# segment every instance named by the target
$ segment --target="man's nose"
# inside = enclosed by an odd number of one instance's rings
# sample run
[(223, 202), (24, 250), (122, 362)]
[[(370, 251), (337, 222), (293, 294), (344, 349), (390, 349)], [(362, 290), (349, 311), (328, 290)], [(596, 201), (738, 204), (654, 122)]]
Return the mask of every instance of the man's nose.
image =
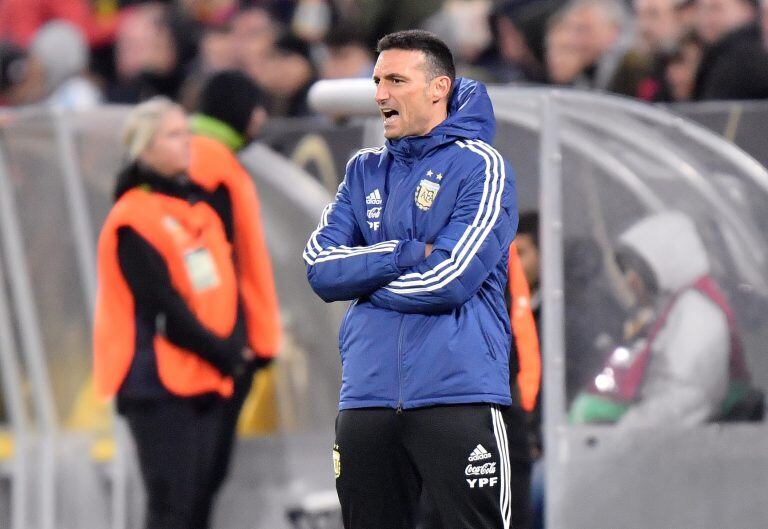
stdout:
[(384, 86), (383, 83), (379, 83), (376, 88), (375, 101), (380, 105), (387, 101), (389, 97), (389, 94), (387, 90)]

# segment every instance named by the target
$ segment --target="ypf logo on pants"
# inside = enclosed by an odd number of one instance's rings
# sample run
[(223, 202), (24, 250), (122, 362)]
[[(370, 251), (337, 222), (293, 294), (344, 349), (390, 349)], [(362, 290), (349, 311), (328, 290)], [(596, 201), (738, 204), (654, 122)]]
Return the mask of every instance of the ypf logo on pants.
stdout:
[(466, 479), (467, 482), (470, 488), (482, 488), (486, 486), (493, 487), (498, 483), (498, 477), (492, 477), (490, 478), (484, 478)]

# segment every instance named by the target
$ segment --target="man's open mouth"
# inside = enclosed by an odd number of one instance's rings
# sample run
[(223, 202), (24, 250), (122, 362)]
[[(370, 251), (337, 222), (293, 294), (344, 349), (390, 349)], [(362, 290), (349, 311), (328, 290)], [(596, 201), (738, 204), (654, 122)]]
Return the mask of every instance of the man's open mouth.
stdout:
[(381, 109), (381, 113), (384, 119), (384, 125), (389, 124), (393, 122), (399, 115), (398, 111), (391, 109)]

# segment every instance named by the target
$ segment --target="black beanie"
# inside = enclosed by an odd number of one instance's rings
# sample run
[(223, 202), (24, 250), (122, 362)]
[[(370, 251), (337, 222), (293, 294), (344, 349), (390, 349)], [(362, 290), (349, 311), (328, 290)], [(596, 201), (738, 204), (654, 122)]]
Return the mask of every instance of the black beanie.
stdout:
[(247, 76), (241, 72), (234, 70), (225, 70), (217, 73), (210, 77), (203, 87), (199, 99), (198, 112), (226, 123), (242, 135), (246, 134), (253, 109), (264, 105), (264, 99), (261, 91), (255, 83)]

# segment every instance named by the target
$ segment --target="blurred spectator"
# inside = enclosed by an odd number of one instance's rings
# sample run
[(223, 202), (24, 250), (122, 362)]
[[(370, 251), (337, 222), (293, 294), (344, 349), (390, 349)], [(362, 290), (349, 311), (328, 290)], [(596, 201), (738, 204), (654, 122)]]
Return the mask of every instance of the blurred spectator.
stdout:
[(326, 37), (325, 42), (327, 50), (327, 55), (321, 66), (321, 78), (326, 79), (355, 78), (361, 77), (368, 78), (372, 76), (374, 61), (373, 53), (366, 45), (363, 39), (350, 30), (346, 29), (336, 30)]
[[(631, 0), (632, 14), (620, 0), (269, 0), (0, 0), (0, 39), (14, 43), (28, 53), (36, 31), (53, 19), (69, 21), (82, 32), (77, 45), (69, 38), (67, 59), (43, 65), (35, 54), (5, 62), (20, 65), (4, 83), (3, 101), (7, 104), (25, 104), (43, 100), (59, 89), (56, 99), (65, 106), (80, 106), (76, 101), (98, 101), (96, 86), (102, 89), (107, 102), (134, 103), (156, 95), (166, 95), (193, 111), (202, 84), (214, 73), (235, 68), (244, 72), (266, 91), (269, 107), (277, 117), (307, 115), (303, 94), (318, 70), (321, 78), (368, 77), (373, 64), (372, 45), (380, 35), (402, 27), (428, 27), (448, 40), (460, 62), (458, 70), (493, 83), (545, 83), (609, 91), (651, 101), (768, 98), (768, 6), (760, 28), (757, 0)], [(706, 45), (692, 95), (687, 87), (690, 67), (699, 61), (697, 44), (685, 35), (695, 29)], [(89, 44), (88, 69), (79, 67), (83, 40)], [(42, 67), (55, 76), (39, 86)], [(56, 55), (51, 47), (46, 58)]]
[(157, 95), (164, 95), (171, 98), (176, 98), (183, 80), (178, 47), (169, 21), (167, 8), (156, 2), (133, 7), (125, 13), (118, 29), (115, 53), (116, 80), (108, 91), (108, 99), (113, 102), (126, 103), (135, 103)]
[(334, 0), (334, 5), (342, 23), (358, 28), (361, 33), (366, 39), (370, 49), (375, 49), (377, 41), (381, 36), (396, 31), (417, 28), (421, 27), (425, 20), (440, 9), (445, 0), (385, 0)]
[(586, 66), (584, 72), (592, 88), (633, 96), (637, 93), (638, 82), (647, 74), (649, 66), (647, 57), (631, 49), (631, 34), (627, 32), (630, 20), (626, 8), (617, 0), (574, 0), (568, 7), (568, 16), (573, 22), (579, 48)]
[(202, 24), (217, 26), (226, 22), (234, 13), (238, 7), (238, 0), (179, 0), (180, 7), (193, 19)]
[(188, 75), (181, 89), (179, 99), (182, 105), (189, 110), (195, 110), (203, 84), (213, 74), (223, 70), (234, 69), (237, 65), (237, 57), (236, 53), (237, 43), (229, 25), (213, 25), (204, 30), (200, 41), (198, 55), (191, 67)]
[(231, 151), (240, 150), (258, 135), (267, 118), (263, 94), (251, 79), (241, 72), (234, 70), (226, 70), (213, 75), (206, 83), (201, 93), (197, 111), (192, 117), (192, 128), (195, 133), (217, 140)]
[(232, 33), (235, 44), (235, 57), (236, 65), (255, 80), (259, 80), (267, 62), (267, 58), (276, 40), (280, 29), (277, 23), (266, 9), (258, 7), (252, 7), (241, 10), (232, 20)]
[(509, 249), (508, 282), (507, 292), (511, 326), (513, 333), (512, 349), (510, 353), (510, 381), (513, 395), (519, 394), (520, 399), (519, 403), (526, 412), (533, 412), (539, 401), (539, 391), (541, 379), (541, 357), (537, 327), (532, 308), (530, 288), (520, 254), (517, 248), (517, 242), (513, 242)]
[(636, 302), (635, 312), (625, 325), (623, 343), (612, 350), (603, 367), (572, 405), (571, 418), (576, 422), (620, 422), (621, 427), (648, 427), (691, 426), (730, 415), (747, 394), (749, 381), (738, 332), (728, 302), (711, 276), (710, 261), (705, 247), (692, 220), (680, 212), (670, 212), (656, 214), (638, 221), (620, 236), (617, 260)]
[(101, 102), (101, 94), (94, 84), (85, 74), (89, 57), (85, 39), (80, 29), (67, 22), (55, 21), (45, 25), (36, 34), (29, 52), (42, 66), (46, 103), (56, 107), (75, 110), (82, 110), (94, 107)]
[(489, 23), (492, 36), (491, 45), (475, 63), (479, 66), (485, 68), (489, 73), (488, 77), (495, 82), (541, 82), (545, 81), (544, 63), (544, 36), (547, 18), (551, 15), (560, 3), (560, 0), (541, 0), (529, 3), (505, 2), (496, 7), (489, 17)]
[(566, 397), (569, 402), (600, 368), (604, 357), (603, 351), (606, 344), (614, 343), (620, 336), (625, 312), (614, 296), (604, 279), (603, 254), (600, 245), (590, 237), (579, 236), (566, 239), (564, 243), (565, 321), (566, 383)]
[(675, 7), (676, 14), (679, 25), (679, 34), (685, 34), (691, 31), (694, 31), (696, 27), (696, 22), (698, 15), (698, 8), (696, 0), (678, 0)]
[(278, 351), (281, 331), (278, 305), (271, 263), (262, 226), (259, 200), (252, 178), (235, 156), (235, 151), (240, 149), (257, 136), (267, 117), (261, 92), (252, 80), (243, 73), (229, 70), (214, 74), (204, 86), (200, 96), (199, 111), (192, 119), (191, 164), (189, 170), (190, 178), (210, 194), (224, 226), (227, 240), (233, 245), (237, 285), (246, 319), (246, 329), (250, 349), (254, 352), (254, 359), (239, 373), (234, 376), (234, 394), (224, 404), (224, 410), (220, 444), (215, 459), (215, 472), (208, 495), (214, 498), (223, 483), (229, 467), (238, 419), (243, 405), (251, 390), (256, 372), (269, 364)]
[[(768, 97), (768, 16), (764, 17), (764, 30), (758, 28), (756, 0), (631, 0), (632, 15), (621, 0), (315, 0), (0, 0), (0, 37), (15, 43), (27, 52), (36, 31), (51, 19), (66, 19), (82, 30), (82, 38), (92, 46), (88, 57), (90, 70), (75, 69), (57, 99), (72, 107), (72, 92), (81, 94), (74, 99), (93, 102), (96, 85), (86, 80), (93, 75), (109, 102), (134, 103), (156, 95), (167, 95), (193, 111), (201, 86), (212, 73), (238, 68), (252, 78), (266, 93), (270, 109), (276, 117), (307, 115), (304, 93), (310, 81), (317, 77), (316, 65), (322, 78), (367, 77), (373, 65), (372, 46), (380, 35), (402, 27), (429, 27), (450, 42), (464, 73), (494, 83), (545, 83), (614, 92), (650, 101), (671, 101), (717, 99), (752, 99)], [(53, 79), (40, 88), (41, 62), (33, 54), (20, 62), (27, 74), (7, 80), (3, 101), (10, 105), (37, 102), (51, 95)], [(684, 44), (677, 41), (694, 28), (707, 45), (692, 95), (687, 87), (690, 67), (699, 61), (697, 45), (689, 37)], [(49, 72), (65, 75), (64, 61), (47, 66)], [(80, 51), (67, 56), (81, 59)]]
[(290, 35), (284, 35), (275, 44), (272, 50), (267, 54), (262, 71), (256, 79), (257, 83), (266, 91), (269, 97), (269, 111), (272, 116), (297, 117), (305, 116), (310, 114), (306, 96), (312, 84), (316, 79), (316, 72), (310, 56), (310, 48), (307, 43)]
[(226, 439), (223, 430), (226, 401), (233, 394), (233, 379), (254, 357), (246, 342), (245, 316), (239, 298), (233, 254), (217, 209), (221, 205), (185, 176), (190, 164), (190, 143), (188, 121), (182, 109), (165, 98), (155, 98), (134, 108), (127, 119), (125, 141), (129, 161), (118, 177), (114, 205), (102, 229), (98, 249), (98, 293), (94, 331), (94, 379), (100, 397), (117, 396), (118, 411), (125, 416), (137, 449), (139, 464), (148, 499), (145, 529), (174, 528), (207, 529), (213, 501), (212, 486), (218, 477), (219, 454)]
[(77, 26), (87, 35), (91, 27), (91, 12), (88, 0), (0, 0), (0, 38), (10, 41), (25, 48), (30, 44), (37, 30), (47, 22), (54, 20), (66, 20)]
[(584, 74), (585, 63), (584, 56), (581, 52), (573, 23), (568, 17), (566, 11), (562, 10), (552, 16), (548, 22), (545, 43), (546, 71), (548, 83), (559, 85), (567, 85), (586, 88), (588, 83)]
[(668, 91), (670, 101), (681, 102), (690, 101), (693, 95), (697, 72), (700, 65), (703, 52), (703, 43), (696, 32), (690, 32), (682, 38), (676, 48), (670, 55), (665, 68), (665, 81)]
[(648, 55), (651, 62), (648, 76), (641, 80), (638, 87), (637, 97), (647, 101), (667, 101), (671, 99), (666, 78), (667, 65), (670, 52), (676, 47), (680, 32), (680, 24), (676, 7), (677, 0), (634, 0), (634, 6), (639, 40), (638, 45), (640, 51)]
[(490, 43), (491, 36), (487, 22), (490, 10), (490, 3), (486, 0), (447, 0), (436, 13), (429, 17), (422, 25), (425, 29), (434, 33), (444, 40), (453, 52), (460, 75), (462, 72), (462, 66), (467, 65), (475, 61)]
[(514, 527), (527, 528), (541, 517), (533, 516), (531, 488), (532, 464), (541, 457), (540, 407), (541, 401), (540, 396), (542, 359), (536, 322), (532, 310), (530, 290), (526, 272), (517, 247), (517, 242), (513, 242), (509, 249), (508, 289), (510, 320), (513, 337), (510, 355), (510, 380), (511, 394), (520, 396), (519, 406), (515, 401), (505, 413), (504, 419), (509, 431), (509, 447), (511, 464), (510, 483)]
[(757, 4), (749, 0), (696, 0), (697, 9), (696, 28), (700, 36), (707, 45), (713, 45), (729, 34), (748, 25), (756, 19), (757, 13)]
[[(537, 211), (528, 211), (520, 214), (518, 228), (514, 243), (526, 282), (529, 287), (529, 303), (537, 333), (539, 357), (538, 389), (534, 406), (531, 409), (527, 408), (526, 427), (528, 438), (528, 446), (532, 459), (532, 468), (527, 470), (530, 476), (530, 485), (528, 493), (530, 506), (528, 516), (531, 529), (543, 529), (544, 496), (543, 459), (542, 412), (541, 405), (542, 393), (541, 388), (543, 380), (541, 375), (543, 366), (541, 340), (541, 329), (540, 257), (539, 242), (539, 216)], [(515, 333), (514, 345), (517, 346), (518, 333)]]
[(541, 305), (541, 298), (539, 289), (540, 279), (539, 225), (539, 217), (537, 211), (528, 211), (520, 213), (515, 242), (519, 257), (526, 280), (530, 290), (530, 302), (537, 328), (540, 334), (541, 328), (540, 313)]
[(677, 16), (676, 5), (677, 0), (634, 0), (634, 10), (636, 17), (637, 30), (640, 43), (644, 51), (650, 54), (657, 54), (669, 50), (674, 47), (679, 36), (680, 24)]
[(44, 96), (43, 70), (41, 64), (17, 46), (9, 42), (0, 42), (0, 106), (14, 106), (32, 103), (41, 100)]
[(757, 5), (751, 0), (696, 0), (698, 7), (697, 31), (707, 45), (696, 79), (694, 94), (694, 100), (751, 99), (759, 99), (768, 98), (768, 54), (764, 47), (760, 28), (756, 21), (757, 13)]
[(305, 41), (313, 43), (320, 43), (328, 33), (331, 25), (332, 8), (326, 0), (298, 0), (291, 22), (291, 29), (293, 34), (297, 37)]
[(207, 29), (203, 35), (200, 43), (199, 52), (199, 62), (198, 69), (208, 73), (212, 73), (236, 67), (236, 50), (239, 44), (228, 26), (214, 26)]

